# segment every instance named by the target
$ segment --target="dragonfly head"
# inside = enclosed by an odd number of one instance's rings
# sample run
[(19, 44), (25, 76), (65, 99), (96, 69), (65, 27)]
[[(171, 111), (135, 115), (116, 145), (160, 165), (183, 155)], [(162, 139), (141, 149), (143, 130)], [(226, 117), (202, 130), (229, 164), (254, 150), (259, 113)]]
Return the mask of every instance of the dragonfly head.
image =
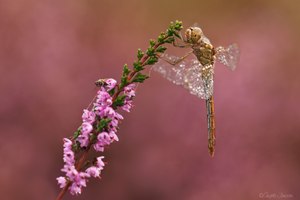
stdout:
[(189, 27), (185, 32), (186, 41), (189, 43), (194, 44), (196, 44), (200, 42), (201, 38), (203, 35), (203, 34), (202, 30), (198, 27)]

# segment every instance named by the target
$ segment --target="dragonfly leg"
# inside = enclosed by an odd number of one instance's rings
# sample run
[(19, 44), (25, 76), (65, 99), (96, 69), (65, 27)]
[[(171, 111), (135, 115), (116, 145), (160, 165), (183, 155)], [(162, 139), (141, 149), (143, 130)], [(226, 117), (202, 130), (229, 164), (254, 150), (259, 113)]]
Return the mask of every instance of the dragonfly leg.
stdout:
[(192, 51), (189, 52), (185, 55), (176, 59), (177, 60), (172, 60), (166, 57), (160, 56), (159, 54), (159, 58), (160, 58), (166, 62), (174, 66), (181, 62), (187, 57), (194, 52)]
[(191, 47), (191, 44), (188, 43), (182, 39), (181, 32), (180, 34), (181, 40), (180, 41), (184, 42), (180, 44), (179, 43), (179, 42), (177, 38), (175, 38), (175, 39), (172, 44), (173, 44), (174, 47), (184, 48), (188, 48)]
[(180, 44), (176, 41), (174, 41), (173, 44), (174, 47), (185, 48), (189, 48), (192, 46), (189, 44)]

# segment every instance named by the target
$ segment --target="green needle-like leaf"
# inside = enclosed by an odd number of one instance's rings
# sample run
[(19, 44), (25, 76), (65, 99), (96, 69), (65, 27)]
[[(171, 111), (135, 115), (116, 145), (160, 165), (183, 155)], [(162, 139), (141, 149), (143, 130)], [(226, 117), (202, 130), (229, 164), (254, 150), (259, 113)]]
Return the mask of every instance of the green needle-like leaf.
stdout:
[(143, 80), (145, 80), (150, 77), (141, 73), (137, 73), (133, 79), (132, 82), (138, 82), (141, 83), (145, 81)]

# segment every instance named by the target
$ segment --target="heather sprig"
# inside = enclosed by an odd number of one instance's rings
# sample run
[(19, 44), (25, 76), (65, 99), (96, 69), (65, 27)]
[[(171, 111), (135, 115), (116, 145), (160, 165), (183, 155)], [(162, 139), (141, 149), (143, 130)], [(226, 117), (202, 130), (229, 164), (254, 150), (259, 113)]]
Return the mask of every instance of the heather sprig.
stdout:
[(165, 44), (174, 42), (175, 37), (180, 37), (178, 33), (182, 28), (182, 24), (179, 20), (171, 23), (166, 31), (161, 33), (156, 40), (150, 40), (148, 48), (144, 51), (138, 49), (137, 54), (137, 58), (130, 69), (127, 64), (124, 65), (120, 83), (113, 79), (100, 79), (94, 83), (99, 87), (96, 98), (91, 109), (84, 109), (82, 116), (82, 124), (75, 132), (71, 138), (64, 138), (63, 153), (63, 157), (64, 165), (61, 171), (65, 174), (57, 178), (58, 184), (62, 189), (56, 199), (60, 200), (68, 190), (72, 195), (81, 193), (82, 187), (86, 187), (86, 183), (90, 177), (100, 178), (101, 173), (105, 165), (103, 156), (99, 156), (91, 160), (87, 159), (89, 151), (93, 149), (97, 152), (103, 152), (107, 146), (111, 144), (115, 141), (119, 141), (117, 134), (119, 124), (123, 117), (117, 110), (119, 108), (129, 113), (133, 105), (133, 99), (135, 95), (137, 84), (142, 83), (150, 77), (142, 72), (147, 66), (155, 64), (159, 58), (159, 54), (166, 52)]

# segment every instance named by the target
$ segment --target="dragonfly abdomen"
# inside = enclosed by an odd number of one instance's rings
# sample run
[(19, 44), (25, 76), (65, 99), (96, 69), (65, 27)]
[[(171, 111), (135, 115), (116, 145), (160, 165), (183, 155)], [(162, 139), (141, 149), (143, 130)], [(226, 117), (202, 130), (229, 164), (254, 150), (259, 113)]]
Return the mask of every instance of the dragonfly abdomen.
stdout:
[(215, 119), (214, 104), (214, 100), (212, 95), (211, 97), (206, 100), (207, 117), (208, 127), (208, 147), (210, 155), (213, 157), (214, 155), (216, 141), (215, 126)]

